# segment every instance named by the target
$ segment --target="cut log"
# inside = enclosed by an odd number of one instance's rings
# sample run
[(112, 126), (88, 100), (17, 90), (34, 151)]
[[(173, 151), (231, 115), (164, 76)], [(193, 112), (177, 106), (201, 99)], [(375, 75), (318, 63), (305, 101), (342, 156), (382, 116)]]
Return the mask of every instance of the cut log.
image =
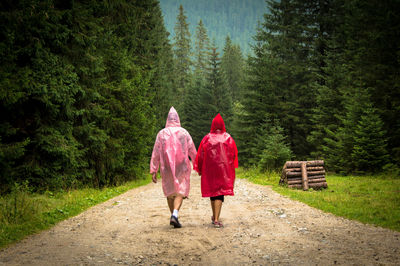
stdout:
[(312, 167), (307, 167), (307, 170), (308, 172), (313, 171), (323, 171), (324, 169), (324, 167), (322, 166), (314, 166)]
[(285, 163), (285, 166), (287, 169), (292, 168), (300, 168), (302, 163), (306, 163), (306, 166), (309, 167), (322, 166), (324, 165), (324, 161), (322, 160), (316, 160), (314, 161), (289, 161)]
[(310, 187), (314, 189), (323, 188), (327, 188), (327, 182), (321, 182), (319, 183), (313, 183), (309, 184), (309, 188)]
[(325, 176), (323, 175), (317, 175), (313, 176), (309, 176), (308, 178), (309, 180), (314, 179), (319, 179), (324, 178), (325, 180)]
[(302, 180), (303, 190), (307, 190), (309, 189), (308, 182), (308, 177), (306, 167), (306, 162), (304, 162), (301, 164), (301, 168)]
[[(314, 171), (323, 171), (324, 169), (324, 167), (322, 166), (317, 166), (313, 167), (307, 167), (307, 172)], [(301, 168), (297, 168), (298, 167), (294, 168), (284, 168), (283, 171), (287, 173), (288, 172), (301, 172)]]
[(286, 180), (288, 181), (301, 181), (302, 180), (301, 176), (297, 177), (291, 177)]
[(301, 177), (302, 175), (302, 173), (300, 172), (287, 172), (286, 175), (288, 178), (293, 177)]
[(321, 178), (319, 179), (309, 179), (308, 182), (309, 184), (313, 183), (317, 183), (326, 182), (326, 179), (325, 178)]
[[(323, 175), (316, 175), (314, 176), (308, 176), (308, 180), (315, 179), (319, 179), (324, 178), (325, 180), (325, 176)], [(297, 180), (301, 180), (301, 176), (291, 176), (286, 178), (288, 179), (286, 180), (290, 181)]]
[(301, 185), (302, 184), (302, 180), (300, 179), (298, 180), (288, 180), (288, 185), (298, 184)]
[(321, 171), (307, 171), (308, 176), (323, 175), (325, 174), (325, 171), (323, 170)]
[[(310, 177), (311, 176), (318, 176), (325, 175), (325, 171), (310, 171), (312, 172), (307, 171), (307, 175)], [(302, 172), (287, 172), (286, 175), (288, 178), (294, 177), (298, 177), (302, 176)]]
[[(315, 189), (323, 188), (327, 188), (327, 183), (325, 182), (322, 182), (318, 183), (309, 183), (309, 187)], [(290, 188), (296, 188), (300, 189), (304, 187), (300, 184), (291, 184), (287, 186)]]
[(290, 172), (301, 172), (301, 168), (287, 168), (283, 170), (287, 173)]

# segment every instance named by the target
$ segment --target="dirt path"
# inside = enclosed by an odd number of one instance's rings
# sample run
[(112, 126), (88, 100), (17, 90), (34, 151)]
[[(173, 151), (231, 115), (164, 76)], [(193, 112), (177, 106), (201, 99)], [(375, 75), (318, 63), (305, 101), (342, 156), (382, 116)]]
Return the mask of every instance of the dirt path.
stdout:
[(169, 211), (159, 183), (137, 188), (97, 206), (75, 217), (60, 223), (52, 229), (30, 237), (0, 252), (0, 265), (116, 265), (120, 264), (169, 265), (243, 265), (251, 264), (260, 265), (282, 264), (286, 265), (330, 265), (334, 264), (377, 265), (400, 265), (400, 233), (336, 217), (281, 196), (267, 187), (252, 184), (244, 180), (237, 180), (235, 186), (235, 197), (226, 197), (221, 216), (225, 226), (221, 229), (212, 228), (210, 221), (210, 201), (200, 196), (200, 178), (193, 173), (190, 199), (185, 200), (180, 213), (181, 229), (174, 229), (169, 226)]

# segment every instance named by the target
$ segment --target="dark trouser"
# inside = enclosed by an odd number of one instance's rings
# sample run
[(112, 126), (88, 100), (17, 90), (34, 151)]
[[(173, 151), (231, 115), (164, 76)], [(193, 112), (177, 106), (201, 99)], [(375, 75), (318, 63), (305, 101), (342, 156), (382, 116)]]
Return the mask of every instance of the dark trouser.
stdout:
[(220, 200), (223, 202), (224, 202), (224, 195), (220, 195), (215, 197), (210, 197), (210, 199), (211, 201)]

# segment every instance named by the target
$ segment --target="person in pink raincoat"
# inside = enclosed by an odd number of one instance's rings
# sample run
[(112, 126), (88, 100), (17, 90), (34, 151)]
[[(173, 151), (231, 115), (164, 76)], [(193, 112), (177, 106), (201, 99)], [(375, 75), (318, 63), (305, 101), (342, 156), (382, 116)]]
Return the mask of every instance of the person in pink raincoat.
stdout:
[(205, 136), (201, 141), (195, 161), (194, 168), (201, 176), (201, 187), (202, 197), (210, 197), (213, 216), (212, 217), (212, 222), (215, 227), (223, 227), (223, 226), (219, 219), (221, 210), (225, 195), (234, 195), (235, 170), (238, 166), (238, 151), (234, 140), (226, 131), (224, 122), (220, 114), (217, 114), (212, 123), (210, 133)]
[(168, 205), (171, 213), (170, 224), (174, 226), (174, 228), (180, 228), (181, 225), (178, 219), (178, 214), (184, 198), (188, 198), (190, 187), (191, 164), (189, 160), (189, 155), (193, 163), (196, 156), (196, 148), (190, 135), (180, 124), (180, 120), (177, 111), (171, 106), (167, 119), (165, 128), (159, 131), (153, 149), (150, 165), (150, 171), (154, 183), (157, 183), (157, 179), (156, 175), (160, 167), (160, 172), (162, 180), (162, 186), (164, 194), (167, 198)]

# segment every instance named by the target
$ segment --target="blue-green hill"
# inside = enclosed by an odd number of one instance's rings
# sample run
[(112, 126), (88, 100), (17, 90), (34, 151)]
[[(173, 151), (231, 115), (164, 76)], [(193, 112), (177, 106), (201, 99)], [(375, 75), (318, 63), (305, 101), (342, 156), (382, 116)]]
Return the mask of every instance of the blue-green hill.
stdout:
[(258, 22), (263, 20), (263, 14), (267, 12), (267, 8), (265, 0), (252, 0), (250, 1), (236, 0), (160, 0), (160, 2), (164, 17), (165, 25), (167, 29), (171, 34), (170, 39), (172, 40), (174, 33), (174, 28), (179, 7), (182, 4), (187, 16), (191, 34), (193, 39), (195, 32), (195, 28), (201, 18), (207, 30), (211, 41), (215, 37), (215, 40), (220, 52), (222, 50), (226, 36), (229, 35), (234, 43), (239, 44), (245, 56), (251, 51), (250, 45), (253, 41), (253, 36), (255, 35)]

